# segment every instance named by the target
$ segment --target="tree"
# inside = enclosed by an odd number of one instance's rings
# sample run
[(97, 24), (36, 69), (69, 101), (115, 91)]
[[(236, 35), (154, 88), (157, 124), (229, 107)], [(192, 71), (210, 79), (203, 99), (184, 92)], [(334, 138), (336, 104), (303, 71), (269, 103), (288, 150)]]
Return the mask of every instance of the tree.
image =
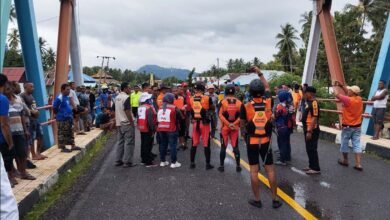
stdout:
[(12, 51), (13, 50), (17, 51), (19, 46), (20, 40), (20, 38), (18, 30), (15, 28), (14, 27), (8, 35), (8, 39), (9, 47)]
[(297, 43), (293, 42), (299, 39), (296, 36), (297, 31), (296, 30), (291, 24), (287, 23), (285, 26), (281, 26), (282, 32), (278, 34), (277, 34), (276, 38), (279, 40), (276, 45), (279, 49), (279, 51), (278, 56), (279, 56), (281, 60), (283, 65), (285, 65), (285, 70), (288, 71), (292, 72), (293, 70), (293, 57), (295, 52), (296, 54), (296, 44)]
[(12, 23), (13, 22), (15, 21), (17, 16), (16, 13), (15, 5), (13, 4), (12, 3), (10, 10), (10, 14), (9, 19)]
[(56, 54), (52, 48), (49, 48), (46, 53), (45, 52), (42, 56), (43, 63), (43, 67), (45, 71), (53, 69), (56, 63)]
[(44, 56), (44, 55), (48, 50), (46, 47), (48, 46), (47, 42), (44, 38), (40, 37), (39, 38), (38, 42), (39, 44), (39, 48), (42, 56)]
[(193, 68), (189, 74), (188, 77), (188, 83), (189, 87), (192, 87), (193, 80), (193, 76), (195, 72), (195, 68)]
[(301, 15), (301, 18), (299, 22), (302, 24), (301, 29), (302, 27), (302, 31), (300, 35), (301, 38), (305, 44), (305, 48), (307, 48), (308, 43), (309, 39), (311, 26), (312, 18), (312, 11), (308, 12), (305, 12), (305, 13)]

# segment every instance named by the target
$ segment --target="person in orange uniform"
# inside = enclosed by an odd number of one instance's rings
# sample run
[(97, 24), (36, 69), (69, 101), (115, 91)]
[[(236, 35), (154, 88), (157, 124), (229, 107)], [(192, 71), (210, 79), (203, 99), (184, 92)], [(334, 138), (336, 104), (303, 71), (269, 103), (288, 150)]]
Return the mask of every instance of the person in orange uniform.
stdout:
[(298, 106), (302, 99), (302, 92), (299, 87), (301, 87), (297, 84), (294, 85), (294, 90), (292, 92), (293, 102), (293, 106), (295, 110), (295, 112), (298, 108)]
[(157, 105), (159, 109), (162, 107), (163, 103), (163, 99), (169, 88), (169, 87), (164, 85), (163, 83), (160, 87), (160, 93), (157, 98)]
[(354, 169), (359, 171), (363, 171), (361, 163), (362, 149), (360, 141), (361, 135), (361, 129), (363, 109), (363, 103), (362, 99), (359, 95), (361, 91), (358, 86), (345, 86), (340, 83), (336, 81), (335, 86), (341, 87), (347, 96), (342, 94), (335, 89), (335, 96), (342, 102), (343, 106), (342, 123), (341, 144), (340, 151), (342, 154), (343, 158), (338, 160), (338, 163), (343, 166), (348, 166), (349, 141), (351, 140), (352, 144), (352, 148), (355, 155), (355, 164)]
[(186, 113), (186, 103), (185, 99), (183, 95), (184, 93), (182, 87), (178, 87), (174, 93), (175, 97), (174, 104), (180, 111), (181, 115), (180, 125), (178, 129), (178, 131), (179, 143), (180, 147), (183, 151), (187, 149), (185, 134), (186, 134), (186, 117), (185, 119)]
[(197, 147), (201, 139), (203, 143), (205, 156), (206, 160), (206, 171), (215, 168), (210, 163), (211, 152), (210, 145), (210, 124), (211, 120), (210, 116), (209, 111), (215, 109), (211, 98), (205, 95), (204, 96), (205, 87), (202, 82), (197, 82), (194, 86), (195, 93), (190, 102), (192, 109), (191, 108), (192, 118), (192, 144), (190, 156), (191, 160), (190, 168), (193, 169), (195, 168), (195, 159)]
[(305, 95), (306, 103), (303, 110), (302, 117), (302, 122), (305, 138), (306, 149), (309, 161), (309, 167), (304, 169), (307, 175), (311, 175), (320, 174), (320, 170), (318, 152), (317, 150), (318, 146), (318, 141), (320, 132), (319, 121), (319, 117), (320, 109), (317, 101), (315, 97), (316, 90), (313, 86), (308, 86), (305, 91)]
[(225, 91), (226, 98), (220, 103), (219, 117), (221, 121), (221, 130), (220, 134), (221, 138), (220, 164), (220, 166), (217, 171), (224, 172), (224, 162), (226, 155), (226, 150), (228, 142), (229, 136), (232, 146), (236, 161), (236, 171), (241, 173), (240, 158), (240, 153), (238, 145), (239, 130), (240, 122), (240, 111), (243, 105), (241, 101), (235, 97), (235, 86), (231, 84), (226, 86)]
[(277, 198), (277, 187), (276, 176), (273, 163), (272, 147), (270, 143), (272, 135), (272, 125), (271, 121), (272, 113), (271, 96), (268, 83), (258, 67), (252, 67), (252, 71), (257, 73), (261, 79), (256, 79), (252, 80), (249, 86), (249, 92), (252, 98), (240, 111), (241, 125), (241, 134), (246, 140), (248, 160), (250, 167), (250, 172), (251, 184), (255, 199), (249, 199), (249, 204), (260, 209), (262, 205), (260, 198), (260, 194), (258, 174), (259, 170), (259, 154), (261, 157), (269, 180), (272, 197), (272, 207), (276, 209), (280, 207), (282, 204)]

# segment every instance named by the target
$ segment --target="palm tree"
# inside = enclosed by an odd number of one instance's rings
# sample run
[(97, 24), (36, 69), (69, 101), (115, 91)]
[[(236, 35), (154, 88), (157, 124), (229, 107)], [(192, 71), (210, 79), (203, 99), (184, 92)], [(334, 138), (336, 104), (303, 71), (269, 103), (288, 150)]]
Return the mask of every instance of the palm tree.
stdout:
[(39, 38), (39, 45), (40, 51), (42, 56), (48, 51), (46, 47), (47, 47), (47, 42), (44, 38), (40, 37)]
[(49, 70), (53, 68), (56, 62), (56, 54), (52, 48), (49, 48), (45, 54), (43, 55), (43, 59), (44, 63), (43, 61), (45, 68), (45, 70)]
[(289, 66), (289, 70), (291, 73), (293, 69), (292, 64), (293, 66), (293, 55), (296, 50), (297, 45), (294, 41), (299, 39), (296, 35), (297, 31), (291, 24), (287, 23), (285, 26), (281, 26), (282, 32), (278, 34), (277, 34), (276, 38), (279, 40), (276, 45), (279, 49), (279, 55), (282, 60), (282, 62), (285, 66)]
[(10, 14), (9, 19), (12, 23), (13, 22), (16, 20), (16, 13), (15, 6), (16, 5), (12, 4), (10, 10)]
[(301, 26), (302, 30), (302, 33), (300, 35), (301, 39), (304, 41), (305, 45), (306, 48), (308, 43), (310, 33), (312, 18), (312, 11), (308, 12), (305, 12), (305, 13), (301, 15), (301, 18), (299, 22), (303, 25)]
[(9, 47), (12, 51), (13, 50), (17, 51), (18, 49), (18, 48), (20, 41), (20, 37), (17, 29), (15, 28), (14, 27), (8, 35), (8, 39)]

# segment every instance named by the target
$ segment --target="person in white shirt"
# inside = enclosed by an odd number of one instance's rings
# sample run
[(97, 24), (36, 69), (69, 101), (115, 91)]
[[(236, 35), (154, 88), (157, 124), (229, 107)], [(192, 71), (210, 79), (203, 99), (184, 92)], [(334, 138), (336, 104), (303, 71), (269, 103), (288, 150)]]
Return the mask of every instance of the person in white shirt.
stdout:
[(373, 137), (371, 139), (375, 140), (379, 139), (380, 133), (382, 129), (384, 121), (384, 118), (386, 110), (387, 105), (387, 101), (389, 97), (388, 91), (386, 88), (386, 83), (383, 79), (379, 81), (378, 89), (374, 96), (370, 100), (374, 102), (373, 105), (373, 110), (372, 114), (374, 122), (374, 128), (375, 132)]

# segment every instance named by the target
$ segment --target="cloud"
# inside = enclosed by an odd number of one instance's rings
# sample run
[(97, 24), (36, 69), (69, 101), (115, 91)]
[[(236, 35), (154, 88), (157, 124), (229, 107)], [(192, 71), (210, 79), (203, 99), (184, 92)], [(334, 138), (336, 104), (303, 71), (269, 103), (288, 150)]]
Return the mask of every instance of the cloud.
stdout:
[[(276, 41), (275, 36), (280, 30), (280, 26), (289, 22), (300, 31), (300, 15), (312, 9), (312, 0), (248, 0), (244, 1), (230, 0), (163, 0), (145, 0), (141, 1), (131, 0), (113, 0), (107, 1), (85, 0), (78, 0), (78, 12), (79, 17), (83, 63), (85, 65), (99, 65), (99, 60), (95, 59), (97, 55), (104, 55), (117, 56), (117, 60), (112, 62), (110, 66), (135, 69), (145, 64), (154, 64), (184, 68), (196, 67), (201, 72), (216, 63), (216, 58), (220, 57), (222, 66), (230, 58), (242, 57), (248, 60), (256, 56), (264, 62), (271, 60), (273, 54), (277, 52), (275, 47)], [(59, 1), (34, 0), (39, 34), (47, 39), (50, 45), (55, 48), (57, 44)], [(356, 3), (356, 0), (338, 0), (332, 7), (336, 10), (340, 10), (348, 3)]]

